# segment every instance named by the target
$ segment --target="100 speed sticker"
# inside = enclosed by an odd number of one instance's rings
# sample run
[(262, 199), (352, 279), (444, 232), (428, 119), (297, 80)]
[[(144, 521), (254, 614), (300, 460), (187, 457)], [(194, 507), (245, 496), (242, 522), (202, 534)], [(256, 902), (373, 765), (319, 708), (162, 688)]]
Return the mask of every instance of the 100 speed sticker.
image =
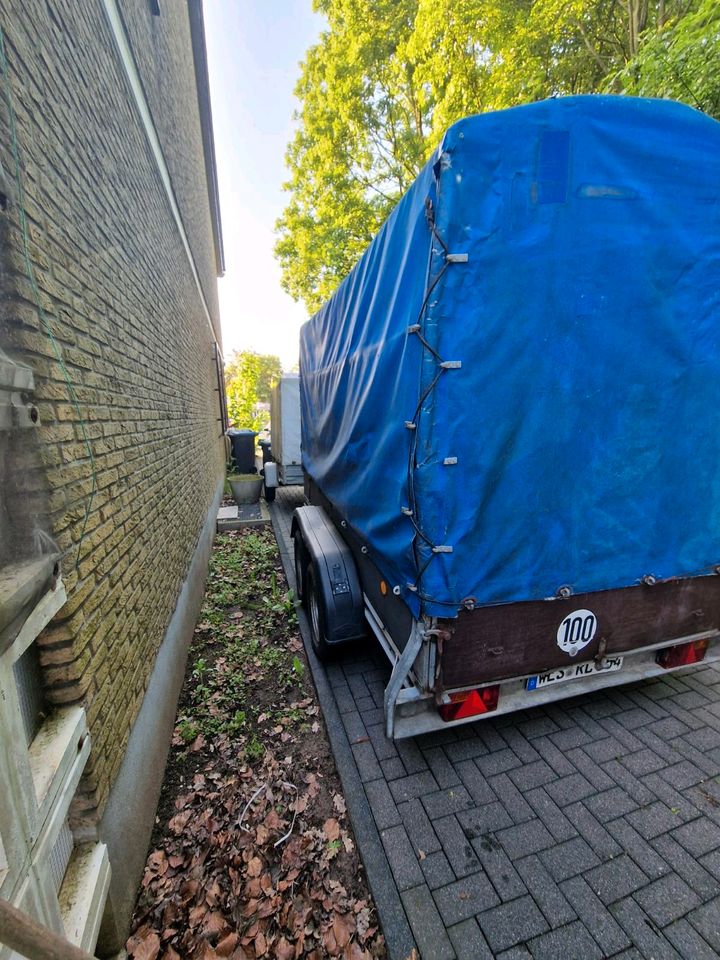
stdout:
[(586, 609), (579, 609), (567, 615), (560, 624), (557, 631), (557, 643), (561, 650), (573, 657), (586, 647), (595, 637), (597, 630), (597, 619), (593, 613)]

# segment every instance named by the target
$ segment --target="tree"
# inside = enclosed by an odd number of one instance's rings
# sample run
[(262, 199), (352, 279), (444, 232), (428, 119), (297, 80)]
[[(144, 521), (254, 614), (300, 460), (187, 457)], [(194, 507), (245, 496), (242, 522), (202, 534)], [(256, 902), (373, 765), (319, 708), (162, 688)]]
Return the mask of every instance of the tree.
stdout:
[(716, 0), (704, 0), (696, 10), (663, 22), (656, 31), (645, 37), (636, 54), (623, 69), (611, 77), (608, 84), (608, 88), (636, 95), (673, 98), (689, 103), (720, 120), (720, 7)]
[(267, 415), (258, 410), (258, 402), (269, 402), (272, 383), (283, 375), (279, 358), (273, 355), (263, 355), (250, 351), (241, 351), (233, 354), (225, 367), (225, 380), (229, 420), (233, 425), (258, 431), (267, 425)]
[(259, 401), (269, 403), (271, 398), (271, 393), (273, 385), (279, 381), (282, 376), (282, 366), (279, 357), (275, 355), (265, 355), (259, 354), (260, 370), (257, 382), (257, 396)]
[(359, 257), (395, 203), (416, 176), (427, 155), (430, 110), (427, 89), (414, 81), (415, 65), (408, 56), (407, 44), (413, 29), (417, 0), (315, 0), (315, 9), (325, 14), (329, 25), (317, 44), (308, 51), (295, 92), (302, 104), (298, 130), (287, 151), (289, 202), (276, 227), (280, 236), (275, 250), (283, 271), (283, 286), (295, 299), (303, 299), (311, 311), (317, 308), (330, 294)]
[(508, 107), (552, 96), (597, 92), (606, 86), (607, 77), (624, 68), (657, 31), (662, 29), (670, 13), (681, 19), (698, 0), (569, 0), (419, 0), (415, 28), (409, 47), (417, 64), (416, 80), (430, 87), (433, 101), (432, 140), (434, 146), (451, 123), (472, 113)]
[(717, 114), (720, 94), (718, 0), (348, 0), (315, 0), (315, 8), (325, 15), (329, 27), (307, 54), (296, 90), (301, 105), (298, 130), (287, 151), (289, 202), (277, 225), (276, 253), (282, 268), (284, 289), (313, 310), (320, 306), (356, 262), (396, 202), (440, 141), (445, 129), (463, 116), (552, 96), (605, 90), (675, 97)]

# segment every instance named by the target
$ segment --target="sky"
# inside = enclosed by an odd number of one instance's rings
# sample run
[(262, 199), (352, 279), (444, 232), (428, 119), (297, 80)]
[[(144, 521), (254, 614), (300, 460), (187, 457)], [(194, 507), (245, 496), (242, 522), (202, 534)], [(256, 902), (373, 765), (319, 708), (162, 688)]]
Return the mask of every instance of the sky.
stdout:
[(292, 94), (306, 49), (317, 40), (325, 21), (312, 12), (311, 0), (204, 0), (204, 12), (226, 269), (225, 276), (218, 281), (225, 360), (235, 350), (249, 349), (279, 356), (285, 369), (290, 370), (298, 359), (298, 330), (308, 315), (303, 305), (294, 302), (280, 287), (280, 269), (273, 256), (274, 224), (288, 200), (281, 187), (287, 176), (284, 164), (285, 149), (293, 133), (293, 112), (299, 104)]

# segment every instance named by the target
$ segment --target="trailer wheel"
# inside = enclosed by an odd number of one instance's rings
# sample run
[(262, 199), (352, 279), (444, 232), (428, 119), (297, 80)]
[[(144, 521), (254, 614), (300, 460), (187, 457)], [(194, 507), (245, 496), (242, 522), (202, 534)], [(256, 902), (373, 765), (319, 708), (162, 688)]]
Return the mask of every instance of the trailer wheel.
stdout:
[(296, 596), (304, 607), (306, 604), (306, 584), (308, 565), (308, 561), (307, 552), (300, 533), (296, 532), (293, 538), (294, 556), (294, 568), (296, 584)]
[(331, 650), (326, 638), (326, 633), (323, 608), (318, 593), (315, 576), (312, 564), (308, 564), (306, 573), (305, 588), (305, 599), (304, 604), (307, 609), (310, 628), (312, 646), (319, 660), (323, 662), (328, 660)]

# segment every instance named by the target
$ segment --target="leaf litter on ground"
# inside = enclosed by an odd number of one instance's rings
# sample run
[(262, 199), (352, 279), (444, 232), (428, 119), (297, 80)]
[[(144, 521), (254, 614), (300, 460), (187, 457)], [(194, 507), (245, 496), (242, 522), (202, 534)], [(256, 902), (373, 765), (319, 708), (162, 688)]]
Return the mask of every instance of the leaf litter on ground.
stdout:
[(257, 958), (370, 960), (386, 957), (384, 942), (348, 821), (344, 801), (308, 669), (292, 596), (285, 583), (273, 534), (266, 531), (239, 531), (215, 539), (204, 602), (191, 648), (154, 832), (126, 948), (132, 960), (253, 960)]

